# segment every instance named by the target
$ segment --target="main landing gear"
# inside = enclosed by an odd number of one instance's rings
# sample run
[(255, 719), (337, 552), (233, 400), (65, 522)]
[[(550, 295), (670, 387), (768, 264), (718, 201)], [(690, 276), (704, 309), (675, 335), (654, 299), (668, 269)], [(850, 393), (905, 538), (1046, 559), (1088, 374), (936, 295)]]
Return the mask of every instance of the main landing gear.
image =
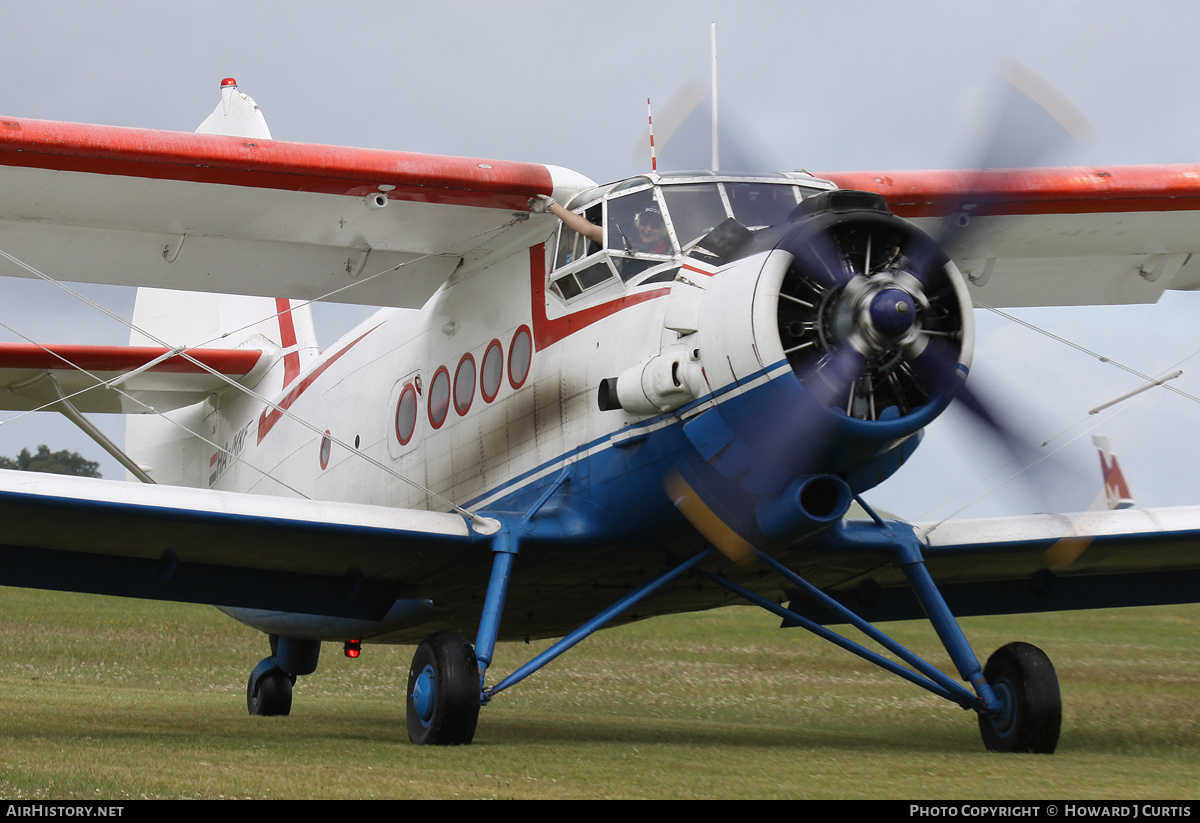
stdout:
[(1061, 698), (1057, 676), (1049, 659), (1041, 649), (1026, 643), (1014, 642), (999, 649), (990, 657), (984, 669), (984, 677), (1003, 704), (1003, 709), (995, 714), (979, 714), (979, 724), (984, 743), (989, 750), (1003, 752), (1054, 753), (1059, 736), (1061, 724)]
[(408, 723), (411, 741), (419, 743), (455, 744), (471, 742), (477, 722), (479, 706), (543, 666), (679, 575), (693, 569), (697, 575), (782, 617), (786, 625), (799, 626), (931, 692), (976, 713), (985, 747), (996, 752), (1052, 753), (1056, 749), (1061, 725), (1061, 700), (1055, 670), (1044, 652), (1026, 643), (1012, 643), (999, 649), (983, 668), (925, 566), (921, 543), (909, 525), (884, 521), (873, 515), (874, 523), (843, 523), (823, 541), (822, 552), (887, 552), (895, 566), (902, 570), (957, 670), (962, 683), (921, 658), (765, 553), (756, 553), (757, 560), (782, 575), (799, 596), (809, 596), (849, 624), (890, 652), (890, 658), (862, 646), (797, 612), (698, 566), (713, 551), (711, 547), (636, 589), (515, 671), (493, 687), (477, 690), (490, 663), (515, 549), (515, 540), (504, 543), (497, 534), (492, 579), (487, 592), (475, 651), (459, 636), (448, 633), (431, 634), (416, 652), (409, 674)]
[(474, 736), (481, 704), (479, 669), (474, 649), (464, 638), (452, 632), (438, 632), (427, 637), (416, 650), (409, 670), (407, 696), (407, 724), (410, 741), (417, 744), (457, 745), (470, 743)]
[[(517, 669), (493, 687), (483, 689), (483, 679), (492, 658), (518, 541), (503, 531), (493, 537), (493, 566), (475, 646), (453, 631), (428, 635), (414, 653), (407, 680), (407, 727), (412, 743), (432, 745), (461, 745), (473, 741), (481, 705), (534, 672), (672, 580), (689, 571), (782, 617), (787, 625), (801, 627), (945, 699), (976, 712), (984, 745), (993, 752), (1053, 753), (1061, 727), (1061, 700), (1056, 672), (1045, 653), (1028, 643), (1011, 643), (996, 651), (982, 668), (925, 566), (921, 546), (910, 526), (875, 519), (875, 523), (843, 523), (822, 541), (823, 552), (886, 552), (905, 576), (966, 686), (912, 652), (765, 553), (756, 553), (757, 560), (779, 573), (799, 596), (808, 595), (844, 622), (850, 624), (892, 654), (888, 658), (850, 640), (803, 615), (699, 566), (715, 550), (710, 547), (639, 587)], [(247, 706), (252, 715), (287, 715), (291, 708), (291, 689), (296, 677), (315, 671), (320, 643), (272, 636), (272, 655), (256, 665), (247, 685)]]
[(286, 716), (290, 714), (292, 702), (292, 690), (295, 680), (294, 676), (278, 668), (274, 668), (257, 678), (252, 673), (247, 684), (247, 706), (250, 715), (265, 716)]

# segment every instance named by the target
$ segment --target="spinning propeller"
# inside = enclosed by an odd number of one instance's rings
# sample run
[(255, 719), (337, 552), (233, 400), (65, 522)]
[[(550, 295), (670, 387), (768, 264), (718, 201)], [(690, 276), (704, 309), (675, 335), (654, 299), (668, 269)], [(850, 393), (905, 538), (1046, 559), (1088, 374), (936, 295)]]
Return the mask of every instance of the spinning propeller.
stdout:
[[(775, 247), (793, 256), (779, 289), (776, 319), (782, 351), (803, 389), (800, 397), (784, 395), (760, 405), (752, 421), (733, 426), (737, 436), (715, 436), (704, 415), (691, 422), (693, 443), (715, 442), (717, 447), (699, 450), (704, 461), (683, 461), (664, 484), (683, 516), (723, 552), (741, 564), (749, 562), (757, 545), (804, 534), (803, 513), (812, 514), (812, 530), (838, 521), (846, 510), (851, 490), (875, 484), (903, 462), (904, 454), (887, 455), (943, 411), (953, 397), (1016, 458), (1029, 450), (965, 383), (974, 341), (972, 309), (965, 283), (945, 251), (967, 241), (976, 223), (964, 215), (945, 220), (935, 238), (891, 214), (879, 194), (842, 190), (809, 197), (795, 210)], [(964, 205), (972, 215), (988, 214), (990, 184), (997, 180), (996, 159), (1008, 157), (1028, 166), (1061, 143), (1063, 136), (1079, 134), (1079, 118), (1026, 71), (1012, 72), (997, 123), (964, 190)], [(869, 482), (853, 474), (861, 464), (882, 475)], [(740, 460), (729, 460), (728, 453), (746, 452)]]

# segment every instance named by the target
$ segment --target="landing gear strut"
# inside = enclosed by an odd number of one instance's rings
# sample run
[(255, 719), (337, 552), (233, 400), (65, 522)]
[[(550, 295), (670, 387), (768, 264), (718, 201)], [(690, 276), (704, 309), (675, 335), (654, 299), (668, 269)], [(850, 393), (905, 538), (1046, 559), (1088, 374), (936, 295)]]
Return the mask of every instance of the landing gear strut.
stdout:
[(1056, 747), (1061, 725), (1061, 699), (1056, 675), (1047, 655), (1028, 643), (1011, 643), (998, 650), (982, 668), (929, 573), (914, 531), (907, 524), (885, 522), (869, 510), (875, 525), (843, 526), (835, 536), (846, 541), (840, 545), (831, 541), (829, 550), (860, 551), (871, 545), (890, 553), (913, 587), (913, 591), (957, 669), (961, 680), (972, 685), (973, 693), (893, 640), (848, 608), (761, 551), (756, 556), (795, 586), (798, 594), (805, 594), (888, 650), (908, 666), (903, 666), (830, 630), (807, 617), (721, 577), (702, 571), (700, 575), (784, 618), (929, 691), (976, 712), (984, 743), (990, 751), (1052, 753)]
[(298, 675), (310, 674), (316, 669), (319, 657), (320, 641), (269, 635), (271, 655), (260, 661), (251, 672), (248, 680), (246, 693), (248, 713), (255, 716), (285, 716), (290, 714), (292, 703), (292, 690)]
[(470, 743), (475, 733), (480, 707), (480, 681), (478, 663), (472, 646), (461, 636), (452, 632), (438, 632), (427, 637), (417, 648), (410, 667), (407, 692), (407, 723), (410, 741), (416, 744), (457, 745)]
[(1002, 712), (991, 714), (979, 714), (978, 721), (985, 745), (990, 751), (1009, 752), (1053, 753), (1059, 738), (1061, 723), (1061, 698), (1057, 676), (1049, 659), (1041, 649), (1026, 643), (1014, 642), (1001, 648), (991, 655), (984, 669), (984, 676), (1004, 705)]

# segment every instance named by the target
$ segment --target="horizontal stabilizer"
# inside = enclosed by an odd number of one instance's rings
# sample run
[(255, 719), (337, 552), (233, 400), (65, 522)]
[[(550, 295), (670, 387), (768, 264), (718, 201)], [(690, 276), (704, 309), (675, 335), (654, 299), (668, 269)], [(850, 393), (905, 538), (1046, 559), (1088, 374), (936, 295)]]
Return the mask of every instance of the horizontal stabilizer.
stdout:
[[(187, 407), (228, 386), (227, 379), (244, 380), (274, 359), (255, 349), (189, 349), (186, 357), (161, 347), (64, 345), (47, 346), (19, 343), (0, 343), (0, 409), (15, 411), (50, 409), (64, 395), (81, 412), (136, 414)], [(131, 375), (110, 388), (108, 384), (124, 375)]]

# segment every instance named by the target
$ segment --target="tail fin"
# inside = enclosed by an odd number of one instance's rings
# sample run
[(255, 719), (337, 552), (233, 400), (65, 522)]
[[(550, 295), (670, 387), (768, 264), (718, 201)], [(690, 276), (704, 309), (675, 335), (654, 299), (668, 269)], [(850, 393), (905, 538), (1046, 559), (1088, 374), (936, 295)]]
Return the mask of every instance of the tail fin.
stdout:
[(226, 135), (264, 139), (271, 139), (271, 135), (263, 115), (254, 100), (239, 90), (236, 81), (232, 78), (226, 78), (221, 81), (222, 100), (215, 109), (196, 130), (197, 133)]
[(1104, 435), (1094, 435), (1092, 439), (1099, 450), (1104, 487), (1103, 496), (1106, 500), (1108, 509), (1123, 509), (1132, 508), (1136, 505), (1112, 448), (1108, 437)]
[[(174, 347), (203, 345), (261, 350), (271, 363), (250, 388), (270, 398), (292, 382), (318, 353), (310, 306), (293, 307), (290, 300), (176, 291), (139, 288), (134, 308), (134, 326)], [(202, 432), (207, 439), (222, 438), (231, 421), (222, 419), (219, 409), (204, 403), (171, 414), (171, 421), (155, 415), (132, 415), (126, 420), (127, 450), (157, 482), (184, 485), (201, 485), (208, 472), (202, 457), (213, 450), (189, 432)], [(239, 90), (233, 77), (221, 81), (221, 100), (196, 132), (267, 139), (271, 136), (264, 117), (252, 98)], [(132, 332), (130, 345), (154, 345), (144, 334)]]
[[(135, 302), (134, 326), (172, 346), (194, 346), (205, 343), (225, 349), (254, 349), (262, 351), (267, 365), (247, 387), (266, 397), (274, 397), (299, 376), (318, 353), (311, 312), (307, 303), (293, 308), (290, 300), (139, 288)], [(201, 440), (197, 434), (218, 445), (229, 438), (229, 432), (244, 425), (247, 421), (228, 419), (234, 408), (241, 417), (248, 413), (248, 405), (218, 399), (214, 402), (205, 402), (161, 416), (153, 414), (134, 414), (126, 418), (126, 451), (156, 483), (202, 487), (209, 484), (212, 445)], [(151, 345), (145, 334), (131, 333), (131, 345)], [(227, 391), (218, 396), (232, 398)]]

